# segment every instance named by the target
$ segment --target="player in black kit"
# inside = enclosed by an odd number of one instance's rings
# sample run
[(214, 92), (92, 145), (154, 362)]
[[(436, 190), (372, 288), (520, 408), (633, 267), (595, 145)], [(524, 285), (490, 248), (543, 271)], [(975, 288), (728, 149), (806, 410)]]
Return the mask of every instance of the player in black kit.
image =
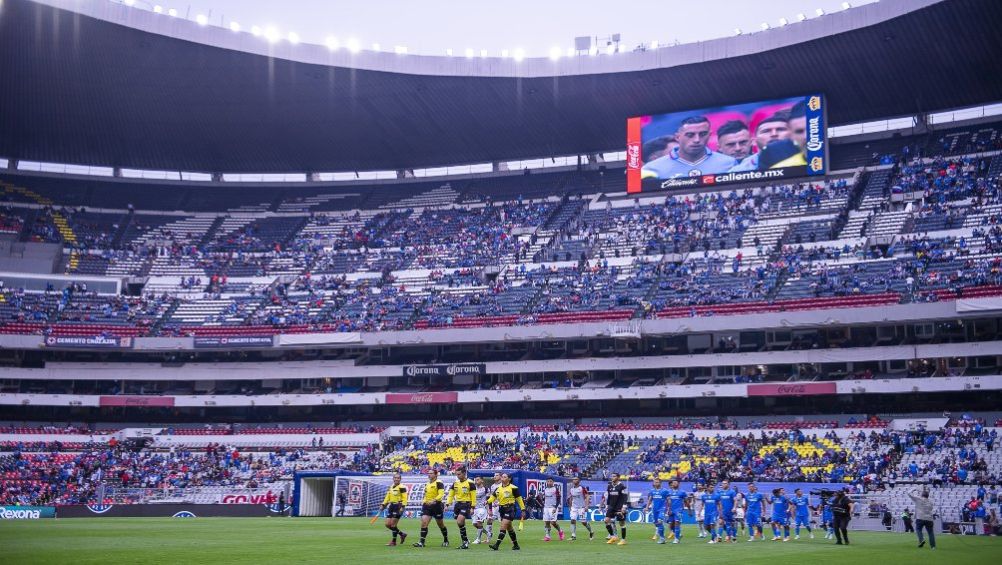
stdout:
[[(626, 514), (629, 501), (629, 494), (626, 485), (620, 481), (620, 475), (613, 472), (604, 497), (606, 506), (605, 523), (608, 534), (607, 544), (626, 545)], [(616, 536), (613, 524), (614, 519), (619, 522), (621, 537)]]

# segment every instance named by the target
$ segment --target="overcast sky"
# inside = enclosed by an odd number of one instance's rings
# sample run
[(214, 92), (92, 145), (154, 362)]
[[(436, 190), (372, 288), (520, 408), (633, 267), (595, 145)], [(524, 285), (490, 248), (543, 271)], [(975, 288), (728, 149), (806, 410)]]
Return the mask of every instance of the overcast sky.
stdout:
[[(406, 46), (409, 53), (442, 54), (450, 48), (458, 55), (471, 48), (478, 52), (484, 48), (494, 57), (503, 49), (523, 49), (527, 56), (546, 56), (554, 46), (566, 50), (577, 36), (607, 37), (615, 33), (621, 33), (624, 47), (628, 49), (656, 40), (663, 44), (679, 41), (684, 43), (733, 35), (736, 27), (746, 32), (759, 31), (762, 21), (776, 27), (781, 17), (795, 23), (798, 12), (813, 18), (818, 7), (830, 13), (841, 10), (842, 0), (660, 0), (579, 0), (573, 1), (553, 0), (235, 0), (136, 0), (136, 5), (149, 8), (160, 3), (164, 10), (177, 9), (179, 16), (193, 19), (200, 14), (207, 15), (212, 25), (227, 25), (236, 20), (245, 31), (254, 26), (273, 26), (283, 36), (294, 30), (304, 42), (322, 44), (328, 36), (338, 37), (342, 45), (351, 37), (366, 49), (377, 42), (383, 50), (392, 51), (396, 45)], [(874, 0), (855, 0), (852, 5), (857, 6)]]

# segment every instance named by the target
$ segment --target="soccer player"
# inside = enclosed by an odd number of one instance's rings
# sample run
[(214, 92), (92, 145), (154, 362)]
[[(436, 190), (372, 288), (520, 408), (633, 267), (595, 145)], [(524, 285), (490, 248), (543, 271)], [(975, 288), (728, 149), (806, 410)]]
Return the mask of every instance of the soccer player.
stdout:
[(501, 527), (496, 541), (489, 546), (492, 550), (497, 551), (506, 534), (510, 535), (512, 542), (512, 550), (520, 550), (512, 523), (516, 516), (516, 504), (521, 512), (521, 519), (523, 523), (526, 518), (524, 501), (517, 486), (511, 484), (511, 477), (506, 473), (502, 473), (498, 487), (488, 500), (492, 503), (497, 503), (501, 523)]
[(462, 542), (458, 549), (469, 549), (469, 542), (466, 527), (466, 520), (471, 517), (473, 507), (476, 503), (476, 488), (473, 482), (468, 479), (466, 467), (460, 467), (456, 472), (456, 480), (449, 490), (447, 504), (455, 503), (453, 508), (454, 516), (458, 526)]
[(681, 526), (683, 518), (682, 514), (687, 504), (691, 497), (688, 493), (679, 489), (679, 480), (672, 480), (669, 485), (668, 495), (669, 505), (669, 513), (667, 519), (672, 530), (674, 538), (672, 542), (674, 545), (680, 543), (681, 533)]
[(657, 541), (658, 545), (666, 543), (664, 529), (664, 522), (669, 494), (669, 489), (663, 488), (661, 478), (656, 476), (653, 480), (653, 487), (649, 492), (646, 510), (651, 513), (651, 517), (656, 527), (656, 535), (651, 539)]
[(822, 496), (820, 504), (821, 508), (821, 527), (826, 531), (825, 539), (830, 540), (834, 538), (833, 512), (831, 506), (831, 501)]
[(706, 537), (706, 532), (704, 526), (704, 518), (705, 514), (703, 500), (703, 495), (705, 491), (705, 487), (701, 484), (696, 486), (696, 490), (692, 498), (692, 506), (694, 517), (698, 527), (699, 533), (697, 537), (701, 539)]
[(732, 543), (736, 541), (735, 517), (734, 512), (736, 501), (738, 494), (737, 490), (731, 487), (729, 481), (725, 479), (721, 482), (720, 487), (716, 494), (720, 513), (724, 528), (724, 540)]
[(809, 497), (804, 495), (802, 489), (796, 488), (793, 496), (790, 501), (794, 511), (795, 541), (800, 539), (800, 530), (802, 525), (807, 529), (810, 539), (814, 539), (813, 531), (810, 525), (810, 510)]
[[(629, 494), (626, 485), (620, 481), (620, 474), (613, 472), (604, 497), (606, 509), (604, 522), (608, 533), (607, 544), (626, 545), (626, 514), (629, 501)], [(619, 522), (621, 537), (616, 536), (613, 524), (614, 520)]]
[[(493, 524), (500, 521), (499, 507), (496, 503), (492, 504), (488, 503), (488, 517), (486, 523), (487, 540), (493, 539)], [(501, 473), (494, 473), (493, 480), (489, 490), (491, 496), (496, 495), (497, 490), (501, 485)]]
[(561, 499), (559, 491), (552, 478), (548, 478), (543, 489), (544, 506), (543, 511), (543, 518), (545, 530), (545, 536), (542, 540), (547, 542), (551, 541), (551, 528), (555, 528), (558, 534), (559, 540), (563, 541), (565, 536), (558, 522), (558, 518), (561, 508)]
[(590, 525), (588, 511), (588, 498), (589, 494), (586, 487), (581, 484), (581, 478), (576, 476), (572, 478), (572, 484), (568, 490), (568, 505), (570, 509), (571, 537), (571, 541), (576, 541), (576, 532), (577, 522), (580, 520), (588, 532), (590, 541), (594, 539), (594, 533)]
[(704, 529), (708, 532), (710, 539), (709, 544), (713, 544), (717, 543), (717, 535), (718, 513), (719, 507), (717, 495), (712, 484), (708, 484), (705, 491), (700, 494), (700, 498), (702, 502), (704, 515), (703, 522)]
[(438, 478), (438, 472), (433, 469), (428, 472), (428, 482), (425, 486), (425, 492), (422, 505), (421, 520), (420, 541), (413, 544), (414, 547), (425, 547), (429, 523), (434, 518), (443, 536), (442, 547), (449, 547), (448, 531), (443, 520), (444, 512), (444, 499), (446, 492), (445, 486)]
[(684, 177), (691, 177), (728, 171), (738, 163), (735, 159), (727, 155), (710, 150), (707, 146), (710, 134), (710, 122), (704, 115), (686, 117), (681, 123), (674, 136), (679, 145), (668, 153), (644, 165), (641, 172), (643, 178), (654, 178), (662, 180)]
[(720, 126), (717, 131), (717, 144), (718, 150), (725, 155), (729, 156), (740, 162), (751, 154), (752, 141), (750, 132), (748, 127), (742, 120), (731, 120)]
[[(773, 494), (769, 501), (773, 504), (772, 521), (772, 525), (774, 536), (771, 541), (777, 541), (781, 540), (785, 542), (789, 541), (790, 530), (788, 517), (790, 504), (789, 499), (785, 494), (785, 489), (781, 488), (773, 489)], [(784, 537), (780, 538), (780, 527), (783, 528)]]
[(403, 513), (407, 499), (407, 488), (401, 484), (401, 477), (400, 473), (394, 473), (393, 478), (393, 484), (388, 490), (380, 507), (380, 511), (387, 510), (385, 526), (392, 534), (392, 540), (385, 545), (390, 546), (396, 546), (398, 535), (402, 545), (407, 537), (406, 533), (398, 529), (398, 523)]
[(758, 123), (755, 130), (754, 143), (758, 152), (748, 156), (730, 170), (735, 171), (751, 171), (760, 169), (760, 156), (771, 143), (789, 139), (790, 135), (788, 123), (788, 112), (780, 111)]
[(748, 493), (744, 496), (745, 504), (745, 517), (748, 529), (749, 537), (748, 541), (754, 541), (757, 531), (758, 539), (764, 539), (762, 521), (762, 517), (766, 508), (765, 496), (759, 491), (755, 483), (748, 484)]
[(487, 540), (490, 541), (490, 535), (484, 527), (484, 523), (490, 519), (490, 509), (487, 500), (490, 494), (481, 476), (474, 479), (476, 500), (475, 504), (473, 518), (474, 526), (477, 530), (477, 534), (475, 538), (471, 543), (474, 545), (481, 543), (481, 537), (487, 533)]

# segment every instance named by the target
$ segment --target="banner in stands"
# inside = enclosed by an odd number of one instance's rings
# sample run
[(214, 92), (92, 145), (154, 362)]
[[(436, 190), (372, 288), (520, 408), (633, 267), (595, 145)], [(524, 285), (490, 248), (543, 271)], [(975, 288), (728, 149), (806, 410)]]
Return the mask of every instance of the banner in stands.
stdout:
[(119, 395), (117, 396), (100, 396), (99, 403), (99, 407), (172, 407), (176, 404), (174, 397), (168, 396), (137, 396)]
[(71, 348), (98, 349), (109, 349), (132, 348), (132, 337), (98, 336), (49, 336), (45, 338), (45, 345), (48, 347)]
[(385, 404), (423, 404), (446, 403), (454, 403), (458, 402), (458, 392), (426, 392), (422, 393), (386, 393)]
[(357, 332), (338, 332), (334, 333), (313, 333), (281, 334), (277, 336), (277, 345), (282, 346), (311, 345), (339, 344), (352, 343), (362, 343), (361, 333)]
[(60, 518), (126, 517), (263, 517), (281, 515), (289, 508), (281, 509), (263, 504), (117, 504), (113, 505), (92, 506), (76, 505), (59, 507), (56, 515)]
[(627, 190), (631, 193), (653, 190), (690, 189), (738, 182), (781, 181), (798, 177), (824, 175), (828, 167), (826, 135), (826, 106), (822, 94), (808, 95), (629, 118), (627, 124)]
[(451, 364), (429, 365), (409, 365), (403, 367), (403, 376), (452, 376), (473, 375), (478, 376), (487, 374), (486, 365), (481, 363), (474, 363), (470, 364)]
[(56, 512), (54, 507), (31, 506), (0, 506), (0, 520), (35, 520), (56, 517)]
[(273, 346), (273, 336), (231, 336), (227, 337), (195, 337), (193, 342), (194, 348), (242, 348), (269, 347)]
[(837, 394), (837, 385), (833, 382), (810, 382), (806, 383), (787, 383), (765, 384), (751, 384), (747, 386), (747, 396), (798, 396), (821, 395)]

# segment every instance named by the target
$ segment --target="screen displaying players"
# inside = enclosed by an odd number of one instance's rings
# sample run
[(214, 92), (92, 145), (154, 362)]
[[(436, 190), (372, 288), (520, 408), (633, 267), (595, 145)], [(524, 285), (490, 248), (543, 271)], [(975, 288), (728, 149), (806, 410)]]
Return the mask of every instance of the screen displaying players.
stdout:
[(811, 95), (630, 118), (627, 123), (627, 188), (630, 193), (652, 190), (671, 190), (729, 183), (787, 179), (804, 176), (825, 174), (827, 167), (827, 153), (824, 98), (819, 93)]

